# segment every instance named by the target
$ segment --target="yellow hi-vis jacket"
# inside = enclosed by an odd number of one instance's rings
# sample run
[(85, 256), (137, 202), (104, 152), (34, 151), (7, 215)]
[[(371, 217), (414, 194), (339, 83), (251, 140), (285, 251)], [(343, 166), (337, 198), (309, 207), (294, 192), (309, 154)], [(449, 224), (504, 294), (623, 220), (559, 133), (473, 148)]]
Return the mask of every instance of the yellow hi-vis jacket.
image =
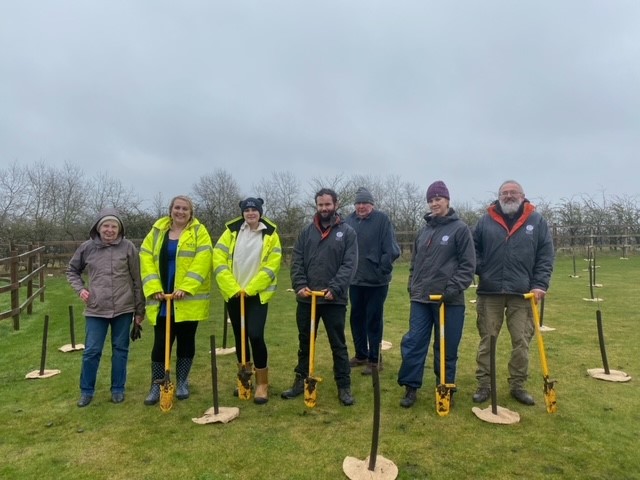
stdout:
[[(261, 304), (266, 304), (271, 298), (277, 289), (277, 279), (282, 257), (282, 251), (276, 225), (267, 218), (263, 217), (259, 220), (268, 228), (262, 230), (263, 238), (260, 267), (258, 272), (245, 288), (245, 293), (249, 296), (259, 295)], [(226, 223), (226, 228), (214, 247), (213, 256), (213, 263), (214, 275), (220, 291), (225, 301), (239, 293), (241, 289), (233, 274), (233, 257), (238, 233), (244, 221), (243, 217), (238, 217)]]
[[(181, 290), (187, 293), (183, 299), (173, 302), (174, 318), (176, 322), (187, 321), (198, 321), (207, 320), (209, 316), (212, 261), (212, 242), (206, 227), (194, 218), (184, 230), (179, 238), (176, 256), (176, 268), (174, 284), (174, 290)], [(171, 224), (171, 219), (168, 215), (157, 220), (141, 245), (140, 250), (140, 260), (143, 291), (147, 302), (146, 313), (151, 324), (155, 326), (160, 304), (152, 295), (163, 291), (163, 285), (160, 272), (167, 267), (160, 265), (160, 254), (162, 246)]]

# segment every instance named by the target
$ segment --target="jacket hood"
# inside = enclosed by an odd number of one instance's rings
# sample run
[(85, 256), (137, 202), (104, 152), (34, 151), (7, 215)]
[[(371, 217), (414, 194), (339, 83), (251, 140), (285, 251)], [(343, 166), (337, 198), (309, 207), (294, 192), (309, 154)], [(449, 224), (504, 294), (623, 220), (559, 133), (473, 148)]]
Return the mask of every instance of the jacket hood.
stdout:
[(431, 213), (427, 213), (424, 217), (425, 220), (429, 225), (444, 224), (460, 219), (458, 215), (452, 207), (450, 207), (446, 215), (440, 217), (432, 216)]
[[(225, 223), (225, 227), (231, 231), (239, 231), (241, 227), (245, 221), (243, 217), (239, 216)], [(261, 216), (260, 221), (266, 228), (266, 233), (271, 234), (277, 230), (277, 225), (272, 221), (266, 217)]]
[(120, 231), (118, 237), (119, 239), (124, 238), (125, 234), (125, 228), (121, 217), (118, 211), (114, 208), (105, 208), (100, 211), (96, 217), (93, 225), (91, 229), (89, 234), (91, 239), (95, 240), (100, 238), (98, 231), (98, 225), (101, 219), (107, 216), (111, 216), (116, 217), (120, 224)]

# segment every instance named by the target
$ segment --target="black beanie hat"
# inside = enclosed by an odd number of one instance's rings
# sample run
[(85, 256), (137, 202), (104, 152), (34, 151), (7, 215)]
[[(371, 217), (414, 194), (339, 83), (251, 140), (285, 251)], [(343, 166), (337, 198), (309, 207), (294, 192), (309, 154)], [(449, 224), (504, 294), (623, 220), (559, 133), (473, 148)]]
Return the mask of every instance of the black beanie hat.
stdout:
[(260, 198), (249, 197), (244, 200), (240, 201), (239, 204), (242, 213), (248, 208), (252, 208), (257, 209), (261, 217), (263, 214), (263, 209), (264, 199)]

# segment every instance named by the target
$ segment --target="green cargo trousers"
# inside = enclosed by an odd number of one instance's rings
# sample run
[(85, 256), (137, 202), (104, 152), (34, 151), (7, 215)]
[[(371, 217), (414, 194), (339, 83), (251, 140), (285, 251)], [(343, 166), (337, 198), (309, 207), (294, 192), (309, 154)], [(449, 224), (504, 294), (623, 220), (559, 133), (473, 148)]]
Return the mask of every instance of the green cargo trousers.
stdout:
[(523, 389), (528, 376), (529, 350), (529, 345), (535, 331), (532, 313), (529, 300), (525, 300), (523, 295), (493, 295), (477, 294), (477, 324), (480, 340), (476, 359), (477, 363), (476, 377), (479, 387), (490, 388), (490, 336), (498, 337), (505, 317), (510, 335), (512, 349), (508, 365), (509, 375), (508, 381), (511, 391)]

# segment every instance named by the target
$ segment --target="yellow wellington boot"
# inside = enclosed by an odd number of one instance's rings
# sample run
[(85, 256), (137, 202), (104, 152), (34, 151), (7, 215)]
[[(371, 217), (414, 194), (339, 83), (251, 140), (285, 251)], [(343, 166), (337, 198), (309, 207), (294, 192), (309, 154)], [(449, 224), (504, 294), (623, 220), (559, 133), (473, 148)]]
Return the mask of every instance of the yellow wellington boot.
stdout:
[(254, 398), (254, 403), (259, 404), (264, 404), (268, 402), (268, 368), (266, 367), (261, 369), (255, 369), (256, 386)]

